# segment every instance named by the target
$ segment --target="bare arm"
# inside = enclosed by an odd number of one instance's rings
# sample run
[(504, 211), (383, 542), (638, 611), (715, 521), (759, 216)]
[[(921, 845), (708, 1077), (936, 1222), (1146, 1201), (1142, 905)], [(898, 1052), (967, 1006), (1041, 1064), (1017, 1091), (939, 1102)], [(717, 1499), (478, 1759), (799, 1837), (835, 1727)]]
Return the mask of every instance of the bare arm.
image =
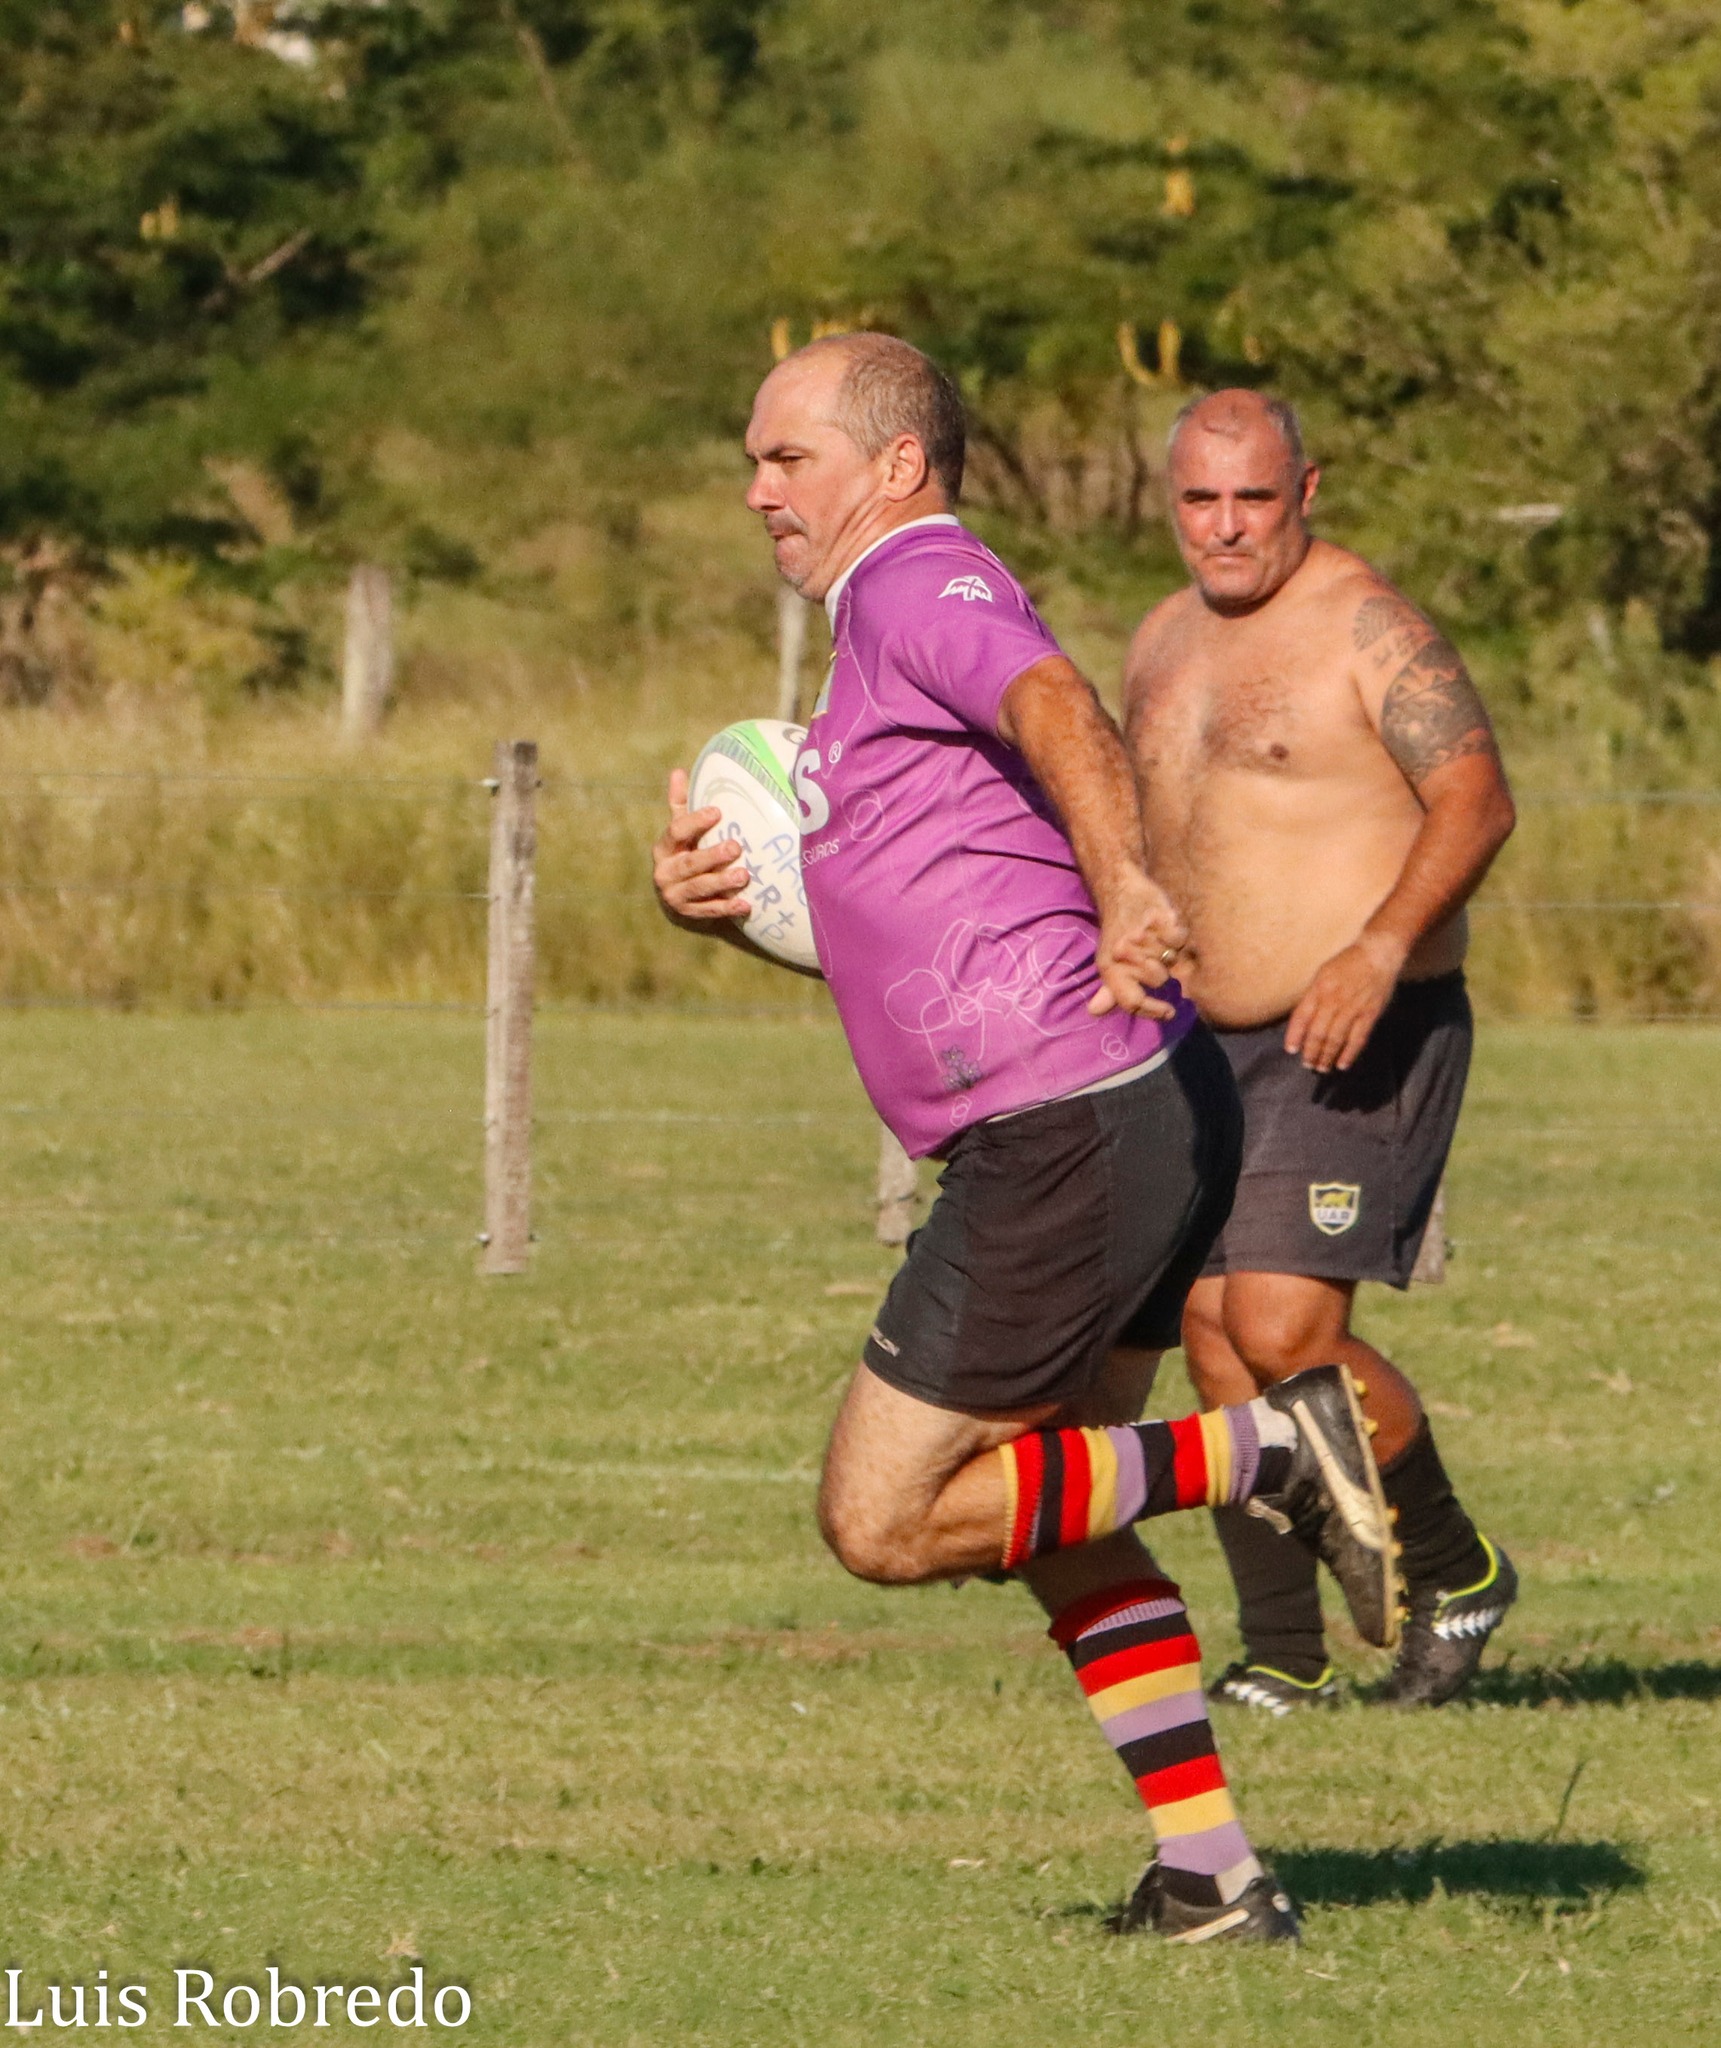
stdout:
[(1091, 687), (1070, 662), (1060, 656), (1041, 661), (1015, 680), (1007, 691), (999, 715), (999, 736), (1020, 750), (1061, 820), (1101, 919), (1101, 934), (1096, 959), (1103, 987), (1089, 1005), (1096, 1015), (1117, 1007), (1163, 1019), (1174, 1014), (1171, 1004), (1147, 993), (1167, 980), (1169, 965), (1188, 937), (1180, 916), (1148, 874), (1138, 799), (1130, 760), (1116, 728)]
[(1362, 701), (1389, 754), (1417, 796), (1425, 815), (1394, 885), (1353, 945), (1324, 964), (1290, 1018), (1285, 1046), (1317, 1071), (1348, 1068), (1360, 1054), (1415, 947), (1453, 918), (1473, 894), (1516, 823), (1514, 806), (1486, 710), (1456, 650), (1415, 607), (1393, 592), (1377, 591), (1359, 603), (1352, 629)]
[(1467, 902), (1515, 826), (1515, 810), (1488, 714), (1456, 648), (1404, 600), (1385, 595), (1364, 601), (1352, 631), (1365, 665), (1364, 697), (1384, 744), (1424, 807), (1425, 819), (1395, 886), (1366, 929), (1401, 941), (1407, 957), (1422, 938), (1445, 923)]

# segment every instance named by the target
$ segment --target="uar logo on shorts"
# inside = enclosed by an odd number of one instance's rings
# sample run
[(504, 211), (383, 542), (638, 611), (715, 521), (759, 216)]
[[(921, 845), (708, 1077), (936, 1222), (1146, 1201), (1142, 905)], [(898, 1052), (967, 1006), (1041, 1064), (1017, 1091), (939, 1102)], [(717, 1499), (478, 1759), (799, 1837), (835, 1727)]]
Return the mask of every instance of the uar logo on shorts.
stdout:
[(940, 593), (940, 599), (955, 595), (961, 597), (965, 603), (977, 601), (993, 602), (993, 595), (987, 583), (977, 574), (970, 574), (952, 579)]
[(1327, 1183), (1311, 1183), (1308, 1190), (1310, 1218), (1316, 1229), (1329, 1236), (1341, 1235), (1355, 1225), (1359, 1217), (1361, 1189), (1359, 1184)]

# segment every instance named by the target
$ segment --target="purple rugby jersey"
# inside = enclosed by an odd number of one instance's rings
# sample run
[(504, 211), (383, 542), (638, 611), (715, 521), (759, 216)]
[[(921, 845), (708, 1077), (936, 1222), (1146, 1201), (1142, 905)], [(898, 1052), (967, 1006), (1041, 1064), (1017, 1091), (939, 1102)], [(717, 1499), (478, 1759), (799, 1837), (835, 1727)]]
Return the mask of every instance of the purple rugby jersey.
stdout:
[(1091, 1017), (1098, 919), (1069, 842), (1020, 754), (996, 736), (996, 719), (1008, 685), (1059, 648), (1008, 569), (953, 519), (901, 527), (865, 555), (838, 587), (832, 608), (834, 659), (793, 773), (803, 812), (802, 866), (818, 952), (863, 1083), (880, 1115), (913, 1156), (942, 1153), (968, 1124), (1050, 1101), (1143, 1063), (1187, 1033), (1196, 1013), (1173, 982), (1178, 1014), (1166, 1023), (1117, 1011)]

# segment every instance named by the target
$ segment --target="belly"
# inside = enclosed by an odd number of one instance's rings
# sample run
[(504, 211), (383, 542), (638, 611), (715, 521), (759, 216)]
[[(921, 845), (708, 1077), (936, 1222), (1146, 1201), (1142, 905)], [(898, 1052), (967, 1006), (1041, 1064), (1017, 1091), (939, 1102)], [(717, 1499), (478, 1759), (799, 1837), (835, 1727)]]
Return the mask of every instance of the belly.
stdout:
[[(1214, 777), (1203, 788), (1175, 837), (1154, 837), (1165, 853), (1166, 881), (1186, 914), (1191, 935), (1185, 986), (1208, 1020), (1225, 1028), (1244, 1028), (1271, 1021), (1290, 1012), (1323, 962), (1355, 941), (1398, 877), (1423, 815), (1406, 790), (1404, 800), (1314, 786), (1250, 788), (1257, 778)], [(1407, 979), (1443, 972), (1461, 963), (1466, 942), (1462, 915), (1419, 947), (1406, 968)]]

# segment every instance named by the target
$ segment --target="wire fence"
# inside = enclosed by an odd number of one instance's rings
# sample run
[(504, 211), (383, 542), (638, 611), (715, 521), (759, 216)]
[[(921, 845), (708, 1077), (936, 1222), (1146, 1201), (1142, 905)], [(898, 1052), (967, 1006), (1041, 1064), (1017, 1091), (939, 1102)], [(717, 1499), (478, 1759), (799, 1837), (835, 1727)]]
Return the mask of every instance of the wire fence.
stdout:
[[(213, 1013), (268, 1006), (301, 1011), (482, 1017), (489, 810), (497, 783), (479, 776), (145, 769), (0, 770), (0, 1008), (64, 1010), (142, 1006)], [(1721, 790), (1522, 791), (1519, 806), (1539, 838), (1527, 859), (1502, 868), (1473, 905), (1485, 974), (1507, 958), (1530, 960), (1562, 999), (1550, 1011), (1577, 1023), (1721, 1024), (1721, 853), (1681, 819), (1721, 814)], [(756, 981), (709, 988), (657, 972), (657, 955), (724, 955), (729, 949), (690, 947), (656, 918), (646, 858), (662, 799), (656, 780), (546, 775), (538, 783), (546, 858), (536, 904), (562, 922), (552, 939), (564, 964), (625, 940), (631, 965), (609, 979), (550, 973), (544, 1018), (640, 1014), (830, 1024), (823, 990), (758, 969)], [(0, 1124), (17, 1148), (99, 1149), (99, 1126), (184, 1148), (212, 1161), (239, 1146), (324, 1142), (342, 1130), (396, 1134), (401, 1149), (477, 1147), (488, 1120), (476, 1084), (470, 1099), (359, 1104), (243, 1096), (202, 1107), (152, 1099), (0, 1101)], [(136, 1210), (18, 1189), (0, 1204), (0, 1222), (26, 1241), (48, 1243), (63, 1229), (231, 1249), (262, 1244), (366, 1250), (472, 1246), (477, 1218), (440, 1198), (365, 1217), (361, 1229), (241, 1194), (202, 1205), (178, 1193)], [(684, 1138), (806, 1133), (870, 1154), (877, 1134), (858, 1097), (822, 1108), (681, 1107), (607, 1102), (598, 1097), (540, 1100), (529, 1120), (548, 1148), (632, 1163)], [(1505, 1144), (1557, 1165), (1560, 1147), (1591, 1153), (1712, 1145), (1721, 1128), (1714, 1120), (1499, 1121), (1481, 1104), (1466, 1118), (1466, 1146)], [(680, 1241), (621, 1227), (601, 1189), (568, 1186), (556, 1195), (555, 1216), (593, 1249)], [(1580, 1000), (1602, 930), (1617, 958), (1642, 954), (1654, 968), (1615, 1002)], [(88, 972), (90, 919), (143, 916), (119, 945), (108, 927), (102, 977)], [(426, 987), (421, 993), (365, 990), (393, 949)], [(271, 947), (296, 945), (306, 967), (287, 996), (266, 980)], [(149, 962), (202, 948), (198, 975), (150, 979)], [(362, 926), (363, 945), (326, 945), (339, 914)]]
[[(485, 776), (160, 767), (13, 768), (0, 771), (0, 1008), (168, 1006), (222, 1010), (271, 1002), (304, 1009), (481, 1010), (485, 812), (494, 784)], [(1676, 824), (1721, 809), (1721, 788), (1619, 790), (1533, 789), (1518, 793), (1524, 819), (1552, 821), (1533, 857), (1511, 856), (1475, 901), (1479, 981), (1488, 1008), (1584, 1021), (1721, 1022), (1721, 845)], [(540, 778), (546, 860), (536, 900), (546, 920), (542, 1008), (637, 1002), (752, 1015), (824, 1014), (806, 987), (709, 985), (700, 956), (656, 920), (646, 857), (662, 794), (655, 777), (582, 777), (549, 771)], [(193, 794), (217, 804), (207, 815), (188, 817), (177, 800)], [(272, 825), (258, 816), (309, 804), (314, 811)], [(375, 821), (358, 829), (337, 820), (370, 807)], [(1516, 980), (1528, 994), (1497, 999)]]

